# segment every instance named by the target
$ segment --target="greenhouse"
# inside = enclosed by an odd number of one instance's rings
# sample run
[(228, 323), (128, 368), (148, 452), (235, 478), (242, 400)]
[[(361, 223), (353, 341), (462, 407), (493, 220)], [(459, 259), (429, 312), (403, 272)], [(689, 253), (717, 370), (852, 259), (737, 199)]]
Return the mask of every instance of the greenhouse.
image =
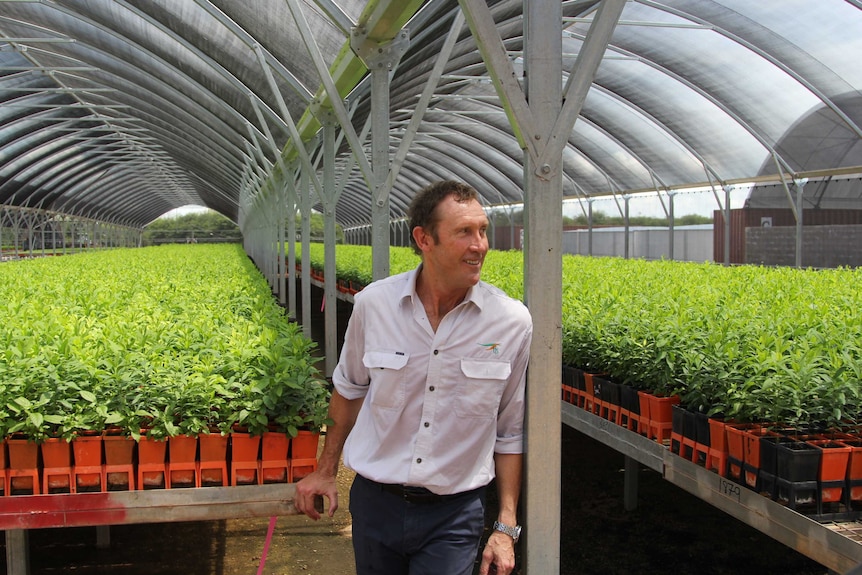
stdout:
[[(484, 277), (525, 302), (535, 322), (527, 389), (527, 425), (519, 566), (522, 573), (561, 574), (561, 428), (570, 427), (625, 455), (626, 507), (636, 502), (639, 465), (835, 572), (848, 572), (862, 561), (854, 488), (848, 475), (834, 499), (816, 478), (816, 515), (761, 495), (773, 487), (765, 480), (748, 483), (746, 461), (725, 453), (713, 470), (709, 446), (597, 394), (593, 377), (607, 395), (619, 384), (674, 396), (703, 415), (798, 424), (806, 417), (834, 426), (862, 421), (862, 333), (856, 291), (862, 251), (862, 10), (859, 0), (254, 0), (2, 0), (0, 6), (0, 274), (4, 296), (2, 387), (17, 381), (11, 368), (39, 348), (24, 322), (39, 320), (49, 342), (73, 331), (93, 357), (110, 356), (130, 389), (146, 372), (153, 382), (169, 375), (98, 340), (83, 336), (83, 319), (96, 301), (112, 313), (181, 314), (195, 330), (250, 334), (249, 317), (259, 322), (271, 344), (303, 349), (315, 321), (323, 325), (321, 380), (332, 377), (344, 318), (330, 302), (350, 303), (358, 288), (417, 264), (401, 252), (409, 242), (407, 208), (417, 191), (436, 180), (461, 180), (476, 188), (491, 225), (491, 251)], [(140, 245), (144, 228), (167, 213), (190, 206), (209, 208), (238, 224), (252, 272), (234, 252), (193, 252), (215, 270), (220, 257), (240, 274), (261, 273), (266, 298), (258, 285), (211, 285), (188, 270), (165, 272), (166, 284), (117, 281), (164, 264)], [(25, 510), (6, 514), (7, 571), (27, 574), (26, 533)], [(224, 408), (237, 422), (256, 425), (249, 410), (234, 403), (251, 369), (237, 358), (237, 371), (224, 376)], [(96, 269), (49, 268), (41, 255), (97, 254)], [(140, 491), (140, 523), (156, 505), (174, 505), (178, 490)], [(73, 492), (34, 499), (50, 515), (78, 495)], [(285, 368), (261, 344), (243, 356), (276, 370)], [(262, 491), (253, 513), (287, 515), (291, 506), (265, 507), (274, 491)], [(324, 242), (311, 243), (311, 214), (324, 219)], [(41, 397), (24, 394), (5, 417), (13, 418)], [(678, 223), (694, 212), (712, 220), (703, 230)], [(172, 361), (195, 345), (173, 333)], [(238, 357), (244, 346), (213, 347), (213, 356)], [(644, 230), (633, 222), (642, 215), (660, 219), (661, 226)], [(14, 499), (7, 468), (0, 503)], [(109, 255), (141, 251), (142, 264)], [(223, 513), (250, 513), (241, 499)], [(282, 325), (268, 299), (292, 321)], [(618, 362), (621, 352), (614, 344), (637, 350)], [(24, 311), (34, 298), (43, 299), (41, 309)], [(292, 435), (307, 421), (285, 423)], [(66, 292), (50, 286), (62, 275)], [(337, 226), (346, 241), (336, 246)]]

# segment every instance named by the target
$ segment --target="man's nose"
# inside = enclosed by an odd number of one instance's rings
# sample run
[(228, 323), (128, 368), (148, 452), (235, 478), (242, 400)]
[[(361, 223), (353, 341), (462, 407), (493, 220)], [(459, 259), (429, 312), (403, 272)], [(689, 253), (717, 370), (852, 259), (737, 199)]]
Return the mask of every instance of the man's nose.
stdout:
[(471, 235), (471, 242), (472, 246), (481, 251), (488, 251), (488, 243), (487, 236), (481, 231), (477, 231)]

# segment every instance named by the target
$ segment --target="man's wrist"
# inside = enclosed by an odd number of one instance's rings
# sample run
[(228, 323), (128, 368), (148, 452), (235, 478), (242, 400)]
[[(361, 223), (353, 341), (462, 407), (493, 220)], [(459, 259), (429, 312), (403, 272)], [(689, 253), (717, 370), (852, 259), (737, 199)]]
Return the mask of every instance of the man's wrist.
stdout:
[(505, 534), (511, 536), (515, 544), (519, 539), (521, 534), (522, 528), (520, 525), (510, 525), (499, 521), (495, 521), (493, 525), (494, 530)]

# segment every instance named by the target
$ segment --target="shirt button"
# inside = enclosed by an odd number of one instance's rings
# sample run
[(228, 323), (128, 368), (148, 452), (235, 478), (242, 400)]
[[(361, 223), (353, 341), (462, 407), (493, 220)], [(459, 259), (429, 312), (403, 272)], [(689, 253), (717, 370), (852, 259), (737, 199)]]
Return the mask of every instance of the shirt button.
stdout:
[(425, 426), (426, 428), (430, 426), (430, 423), (429, 422), (425, 422), (424, 424), (424, 428)]
[(435, 389), (435, 385), (434, 387), (433, 385), (429, 387), (429, 390), (433, 392)]
[(439, 354), (439, 350), (436, 350), (436, 348), (433, 352), (434, 355), (438, 355)]
[(416, 462), (417, 464), (421, 464), (422, 460), (421, 458), (417, 458)]

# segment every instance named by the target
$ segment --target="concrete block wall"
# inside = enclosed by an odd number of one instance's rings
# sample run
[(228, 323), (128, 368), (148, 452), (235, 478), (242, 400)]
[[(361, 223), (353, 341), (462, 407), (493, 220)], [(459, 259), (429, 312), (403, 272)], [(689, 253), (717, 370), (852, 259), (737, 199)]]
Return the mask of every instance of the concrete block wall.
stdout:
[[(832, 268), (843, 266), (853, 267), (862, 266), (862, 225), (823, 225), (819, 226), (804, 226), (802, 232), (802, 267)], [(753, 264), (794, 266), (796, 261), (796, 226), (783, 226), (781, 227), (748, 227), (745, 232), (745, 263)]]

